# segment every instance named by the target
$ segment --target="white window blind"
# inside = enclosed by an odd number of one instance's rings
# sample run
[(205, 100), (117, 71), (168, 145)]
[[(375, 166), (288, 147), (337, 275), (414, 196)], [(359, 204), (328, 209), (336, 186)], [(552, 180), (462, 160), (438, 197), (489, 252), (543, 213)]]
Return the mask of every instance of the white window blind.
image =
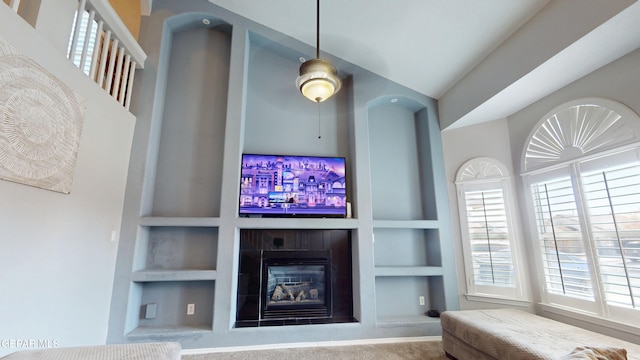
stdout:
[(531, 185), (538, 237), (542, 258), (546, 291), (551, 294), (556, 294), (585, 299), (593, 299), (592, 283), (583, 240), (571, 178), (567, 176), (543, 182), (536, 183)]
[(574, 310), (584, 314), (627, 324), (637, 327), (640, 320), (640, 118), (633, 110), (613, 100), (600, 98), (581, 98), (560, 105), (544, 116), (532, 130), (523, 150), (522, 174), (532, 196), (528, 198), (535, 229), (531, 234), (538, 242), (539, 253), (536, 260), (538, 280), (541, 285), (541, 303), (561, 307), (563, 312)]
[(582, 182), (588, 210), (591, 234), (591, 239), (597, 259), (597, 267), (607, 305), (619, 306), (640, 309), (640, 163), (635, 162), (603, 170), (593, 171), (582, 174)]
[[(96, 48), (96, 36), (98, 27), (98, 23), (91, 17), (89, 12), (83, 11), (80, 15), (80, 20), (78, 33), (78, 37), (75, 48), (72, 49), (73, 41), (69, 41), (68, 47), (68, 51), (71, 55), (70, 58), (73, 63), (83, 71), (86, 75), (90, 75), (91, 66)], [(72, 28), (76, 29), (76, 21), (78, 18), (77, 14), (76, 14)]]
[(491, 298), (509, 301), (521, 301), (526, 299), (528, 295), (523, 284), (523, 276), (520, 270), (520, 238), (514, 230), (511, 180), (509, 176), (509, 170), (500, 162), (491, 158), (479, 157), (468, 160), (460, 167), (456, 175), (456, 185), (458, 193), (458, 204), (468, 299)]
[(476, 285), (515, 287), (513, 262), (511, 252), (511, 238), (507, 221), (504, 197), (502, 189), (465, 192), (465, 196), (468, 230), (470, 244), (474, 281)]

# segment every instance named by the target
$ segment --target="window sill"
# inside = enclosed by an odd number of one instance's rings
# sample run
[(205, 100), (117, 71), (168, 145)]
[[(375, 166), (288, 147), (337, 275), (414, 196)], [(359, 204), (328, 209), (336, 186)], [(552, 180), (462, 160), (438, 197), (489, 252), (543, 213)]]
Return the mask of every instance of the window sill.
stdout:
[(640, 327), (635, 326), (613, 320), (600, 317), (595, 314), (581, 311), (577, 309), (570, 308), (553, 304), (538, 303), (537, 308), (543, 312), (543, 316), (547, 313), (557, 315), (567, 319), (568, 321), (555, 319), (561, 321), (571, 323), (571, 320), (579, 321), (584, 323), (588, 326), (600, 328), (600, 331), (592, 329), (593, 331), (600, 332), (613, 337), (621, 338), (628, 341), (637, 342), (637, 334), (640, 333)]
[(532, 303), (528, 300), (495, 296), (483, 294), (465, 294), (466, 299), (469, 301), (488, 303), (505, 305), (523, 307), (527, 307)]

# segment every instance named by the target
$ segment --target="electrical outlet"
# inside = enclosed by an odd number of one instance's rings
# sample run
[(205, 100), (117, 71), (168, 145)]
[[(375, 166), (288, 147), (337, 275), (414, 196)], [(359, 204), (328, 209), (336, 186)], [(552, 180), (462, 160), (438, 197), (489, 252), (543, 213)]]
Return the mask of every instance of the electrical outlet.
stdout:
[(424, 306), (425, 304), (425, 297), (423, 296), (419, 296), (419, 305)]
[(195, 304), (188, 304), (187, 307), (187, 315), (194, 315), (195, 313)]

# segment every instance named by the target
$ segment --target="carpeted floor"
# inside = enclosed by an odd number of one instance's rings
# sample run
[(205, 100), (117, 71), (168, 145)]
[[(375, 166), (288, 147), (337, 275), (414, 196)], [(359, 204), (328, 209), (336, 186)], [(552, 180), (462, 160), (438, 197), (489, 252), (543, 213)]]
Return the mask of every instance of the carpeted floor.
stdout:
[(381, 343), (358, 345), (351, 345), (324, 347), (320, 346), (299, 348), (291, 348), (226, 352), (218, 352), (206, 354), (183, 355), (181, 360), (239, 360), (249, 359), (272, 360), (302, 360), (306, 359), (321, 360), (329, 360), (344, 359), (355, 360), (359, 359), (366, 360), (376, 359), (385, 360), (410, 360), (414, 359), (431, 360), (448, 360), (443, 350), (441, 341), (430, 340), (428, 341), (385, 343)]

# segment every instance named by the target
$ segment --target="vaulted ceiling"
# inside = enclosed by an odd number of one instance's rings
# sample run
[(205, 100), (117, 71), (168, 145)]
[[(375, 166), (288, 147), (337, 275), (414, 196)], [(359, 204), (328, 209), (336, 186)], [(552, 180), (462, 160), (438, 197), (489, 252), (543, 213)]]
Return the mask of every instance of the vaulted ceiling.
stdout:
[[(320, 25), (321, 51), (359, 66), (421, 93), (439, 100), (441, 128), (450, 128), (503, 118), (596, 69), (640, 47), (640, 4), (635, 0), (327, 0), (321, 0)], [(208, 0), (219, 6), (311, 45), (315, 46), (316, 1), (312, 0)]]

